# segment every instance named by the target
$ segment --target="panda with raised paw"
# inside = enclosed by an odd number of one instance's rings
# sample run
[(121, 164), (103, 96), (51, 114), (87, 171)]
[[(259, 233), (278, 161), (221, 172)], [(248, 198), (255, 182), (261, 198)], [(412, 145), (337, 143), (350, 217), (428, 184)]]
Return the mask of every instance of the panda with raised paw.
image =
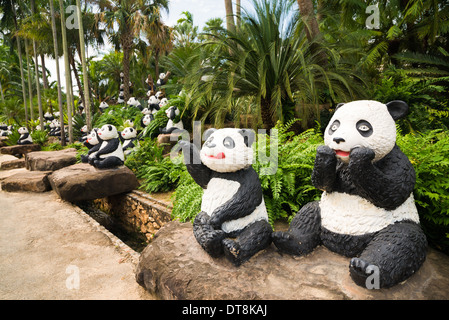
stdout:
[(193, 232), (197, 241), (208, 254), (214, 257), (225, 255), (234, 265), (238, 266), (249, 259), (255, 254), (270, 245), (272, 229), (268, 221), (268, 217), (262, 193), (261, 185), (257, 174), (252, 167), (253, 153), (251, 146), (255, 137), (255, 132), (251, 130), (226, 128), (218, 130), (214, 129), (207, 130), (204, 134), (206, 140), (200, 152), (193, 144), (186, 141), (180, 141), (188, 171), (196, 182), (205, 190), (202, 198), (201, 211), (196, 217), (193, 224)]
[(137, 130), (132, 127), (126, 127), (121, 133), (121, 138), (123, 142), (123, 146), (122, 147), (125, 155), (127, 155), (131, 153), (133, 148), (136, 147), (134, 143), (137, 138)]
[(20, 127), (18, 130), (18, 134), (19, 132), (20, 136), (17, 142), (17, 145), (33, 144), (33, 141), (31, 136), (29, 133), (28, 129), (25, 127)]
[(87, 137), (85, 143), (84, 141), (84, 145), (89, 149), (87, 155), (81, 155), (81, 160), (84, 164), (85, 163), (89, 162), (89, 160), (93, 161), (95, 154), (99, 149), (101, 145), (102, 141), (100, 137), (99, 139), (98, 133), (98, 129), (94, 128)]
[(118, 132), (115, 126), (108, 124), (102, 126), (98, 132), (98, 136), (102, 141), (100, 147), (91, 161), (88, 162), (97, 168), (102, 169), (110, 168), (120, 166), (124, 164), (124, 155)]
[(419, 224), (419, 219), (412, 192), (415, 184), (415, 171), (407, 157), (396, 144), (396, 120), (406, 115), (408, 107), (404, 101), (393, 101), (385, 104), (375, 101), (356, 101), (344, 104), (339, 104), (325, 131), (324, 138), (325, 145), (318, 147), (312, 178), (314, 186), (324, 191), (320, 201), (306, 204), (295, 216), (286, 232), (274, 232), (273, 241), (280, 250), (295, 255), (303, 255), (312, 251), (317, 245), (322, 244), (332, 251), (352, 258), (349, 267), (350, 275), (356, 284), (365, 287), (367, 278), (378, 268), (380, 287), (387, 288), (404, 281), (419, 269), (425, 260), (427, 244), (426, 238)]

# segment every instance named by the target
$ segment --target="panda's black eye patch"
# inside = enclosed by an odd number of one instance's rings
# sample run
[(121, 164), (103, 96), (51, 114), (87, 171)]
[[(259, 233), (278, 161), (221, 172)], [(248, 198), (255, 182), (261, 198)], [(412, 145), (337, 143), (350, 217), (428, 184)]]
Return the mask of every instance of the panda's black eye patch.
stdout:
[(233, 139), (230, 137), (226, 137), (225, 139), (224, 137), (223, 144), (224, 146), (229, 149), (233, 149), (235, 147), (235, 143)]
[(356, 127), (358, 131), (363, 137), (367, 137), (371, 136), (373, 132), (373, 128), (371, 124), (368, 121), (364, 120), (360, 120), (356, 123)]
[(338, 129), (340, 125), (340, 121), (339, 120), (335, 120), (331, 125), (328, 130), (328, 134), (331, 135)]

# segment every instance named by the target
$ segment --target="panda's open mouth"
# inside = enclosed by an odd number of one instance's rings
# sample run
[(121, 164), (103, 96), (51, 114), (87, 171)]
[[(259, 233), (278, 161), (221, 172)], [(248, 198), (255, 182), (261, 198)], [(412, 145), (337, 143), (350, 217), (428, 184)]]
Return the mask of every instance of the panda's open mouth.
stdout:
[(345, 151), (341, 150), (335, 150), (337, 156), (340, 157), (344, 158), (349, 157), (350, 153), (350, 152)]
[(223, 159), (225, 158), (225, 154), (222, 152), (221, 152), (216, 155), (206, 155), (206, 157), (216, 159)]

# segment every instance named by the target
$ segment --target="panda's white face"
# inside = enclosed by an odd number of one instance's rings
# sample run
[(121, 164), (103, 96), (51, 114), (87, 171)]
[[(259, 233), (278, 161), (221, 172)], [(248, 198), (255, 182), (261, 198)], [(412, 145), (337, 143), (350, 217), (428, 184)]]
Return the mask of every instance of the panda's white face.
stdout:
[(161, 108), (168, 104), (168, 99), (166, 98), (164, 98), (160, 101), (159, 106), (160, 108), (161, 106)]
[(159, 99), (158, 99), (153, 95), (151, 96), (150, 97), (148, 101), (148, 104), (158, 104), (160, 103)]
[(81, 128), (81, 132), (86, 133), (88, 130), (87, 125), (85, 125)]
[(125, 121), (124, 124), (125, 127), (132, 127), (134, 126), (134, 122), (133, 121), (128, 119), (128, 120)]
[(204, 144), (200, 152), (200, 156), (202, 163), (212, 170), (219, 172), (233, 172), (247, 168), (253, 163), (253, 151), (247, 137), (246, 137), (241, 133), (242, 129), (226, 128), (214, 131), (208, 138)]
[(101, 109), (107, 108), (109, 106), (106, 102), (102, 101), (99, 106)]
[(87, 139), (87, 142), (92, 145), (95, 145), (99, 143), (99, 142), (96, 130), (94, 130), (96, 129), (92, 130)]
[(161, 90), (160, 92), (159, 90), (155, 95), (155, 96), (158, 100), (159, 98), (162, 94)]
[(101, 139), (104, 140), (108, 140), (119, 137), (118, 136), (118, 133), (116, 127), (112, 125), (107, 124), (103, 126), (102, 126), (100, 130), (98, 130), (98, 134)]
[(140, 104), (138, 100), (137, 100), (133, 97), (131, 97), (127, 102), (128, 105), (131, 105), (136, 106)]
[(128, 127), (124, 129), (121, 134), (122, 136), (125, 140), (135, 138), (137, 134), (136, 130), (135, 129), (131, 127)]
[(159, 78), (159, 79), (163, 80), (165, 78), (166, 74), (164, 73), (160, 73)]
[(21, 127), (18, 129), (18, 133), (20, 134), (24, 134), (28, 133), (28, 129), (25, 127)]
[(140, 112), (145, 115), (153, 113), (150, 111), (152, 110), (147, 109), (149, 108), (145, 108)]
[(142, 121), (145, 126), (148, 126), (153, 119), (151, 115), (149, 114), (148, 114), (144, 116)]
[(324, 140), (325, 144), (331, 148), (336, 152), (336, 156), (344, 162), (348, 162), (351, 149), (358, 147), (366, 147), (372, 149), (375, 153), (375, 157), (373, 161), (377, 161), (381, 159), (393, 149), (396, 139), (396, 129), (395, 122), (388, 110), (386, 105), (376, 101), (361, 100), (348, 103), (338, 108), (329, 123), (325, 131)]

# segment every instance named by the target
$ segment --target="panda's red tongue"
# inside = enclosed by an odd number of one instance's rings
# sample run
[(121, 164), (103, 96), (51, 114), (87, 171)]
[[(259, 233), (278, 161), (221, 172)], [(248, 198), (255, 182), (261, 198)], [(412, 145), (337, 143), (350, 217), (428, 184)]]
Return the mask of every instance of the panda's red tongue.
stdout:
[(224, 159), (225, 158), (225, 154), (222, 152), (218, 153), (215, 157), (215, 158), (220, 159)]
[(348, 152), (340, 150), (335, 150), (336, 154), (341, 157), (349, 157), (350, 153), (351, 152)]

